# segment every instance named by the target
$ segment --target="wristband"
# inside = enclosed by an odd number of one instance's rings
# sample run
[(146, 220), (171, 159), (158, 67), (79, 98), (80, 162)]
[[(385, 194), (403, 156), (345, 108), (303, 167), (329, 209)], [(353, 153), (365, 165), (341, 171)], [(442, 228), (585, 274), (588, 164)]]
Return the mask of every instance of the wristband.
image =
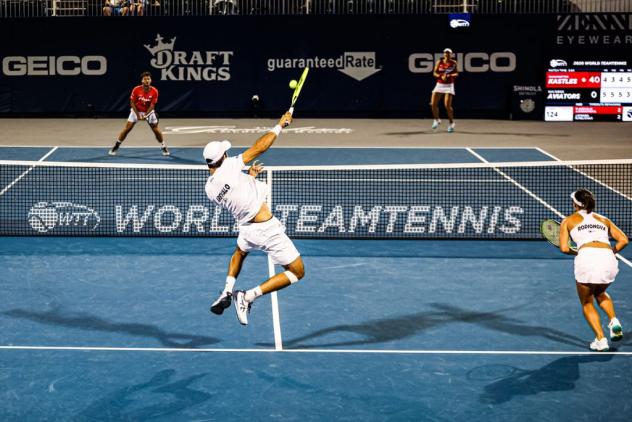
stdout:
[(273, 133), (278, 137), (282, 130), (282, 128), (281, 126), (277, 124), (274, 128), (269, 131)]

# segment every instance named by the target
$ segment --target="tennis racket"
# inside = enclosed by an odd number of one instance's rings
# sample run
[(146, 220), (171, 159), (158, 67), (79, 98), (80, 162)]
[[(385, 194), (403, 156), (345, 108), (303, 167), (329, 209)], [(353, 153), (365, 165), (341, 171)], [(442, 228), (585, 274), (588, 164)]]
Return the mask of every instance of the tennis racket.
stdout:
[(146, 114), (144, 119), (150, 127), (152, 125), (149, 123), (149, 119), (152, 115), (155, 116), (156, 120), (156, 124), (158, 124), (159, 120), (157, 113), (156, 114), (155, 110), (152, 110), (152, 111)]
[(448, 78), (448, 75), (452, 73), (456, 68), (456, 66), (455, 65), (451, 65), (451, 66), (443, 71), (444, 77), (445, 77), (444, 80)]
[(289, 111), (290, 114), (293, 114), (294, 108), (294, 106), (298, 98), (309, 71), (309, 67), (305, 67), (303, 71), (301, 76), (297, 83), (296, 89), (295, 87), (292, 97), (291, 104), (291, 105), (288, 111)]
[[(548, 242), (557, 247), (561, 246), (560, 245), (560, 239), (559, 235), (560, 231), (560, 223), (555, 220), (549, 219), (543, 221), (540, 226), (540, 230), (542, 235)], [(577, 251), (577, 247), (573, 242), (569, 241), (569, 246), (571, 250)]]

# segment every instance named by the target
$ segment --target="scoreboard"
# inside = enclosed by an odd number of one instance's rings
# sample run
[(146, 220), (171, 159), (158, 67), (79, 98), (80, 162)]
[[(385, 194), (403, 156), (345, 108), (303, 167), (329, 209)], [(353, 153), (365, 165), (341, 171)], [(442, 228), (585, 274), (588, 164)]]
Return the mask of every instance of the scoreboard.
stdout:
[(632, 121), (632, 66), (628, 66), (629, 61), (584, 61), (576, 60), (568, 62), (561, 59), (554, 59), (549, 62), (549, 67), (546, 73), (545, 121)]

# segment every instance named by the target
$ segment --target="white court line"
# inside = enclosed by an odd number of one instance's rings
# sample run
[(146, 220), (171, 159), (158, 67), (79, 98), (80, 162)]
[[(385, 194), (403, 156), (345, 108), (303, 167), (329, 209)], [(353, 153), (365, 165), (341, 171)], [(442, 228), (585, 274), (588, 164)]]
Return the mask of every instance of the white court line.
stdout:
[(0, 350), (35, 350), (58, 351), (103, 351), (114, 352), (118, 351), (129, 352), (162, 352), (169, 353), (173, 352), (188, 353), (300, 353), (307, 354), (311, 353), (330, 354), (383, 354), (420, 355), (541, 355), (613, 355), (632, 356), (632, 352), (601, 352), (579, 351), (566, 351), (508, 350), (504, 351), (498, 350), (406, 350), (386, 349), (382, 350), (376, 349), (284, 349), (280, 350), (270, 349), (207, 348), (203, 349), (179, 348), (108, 347), (76, 346), (0, 346)]
[[(37, 166), (33, 165), (25, 171), (8, 185), (1, 191), (0, 192), (0, 196), (4, 195), (8, 190), (12, 188), (15, 184), (30, 172)], [(55, 146), (46, 154), (39, 159), (38, 162), (42, 162), (56, 150), (59, 148)]]
[[(279, 351), (283, 349), (281, 331), (279, 307), (277, 292), (275, 291), (270, 294), (273, 323), (273, 327), (275, 346), (275, 350)], [(275, 266), (270, 255), (267, 256), (269, 277), (275, 276)], [(272, 184), (273, 180), (272, 171), (268, 169), (267, 174), (267, 182), (268, 188), (272, 193)], [(272, 195), (268, 194), (266, 201), (269, 209), (272, 209)]]
[[(564, 215), (543, 200), (526, 188), (502, 171), (495, 167), (492, 169), (498, 173), (513, 184), (518, 187), (530, 196), (539, 202), (544, 206), (560, 217), (564, 219)], [(483, 157), (474, 151), (470, 148), (467, 148), (468, 151), (484, 163), (493, 165), (495, 163), (490, 163)]]

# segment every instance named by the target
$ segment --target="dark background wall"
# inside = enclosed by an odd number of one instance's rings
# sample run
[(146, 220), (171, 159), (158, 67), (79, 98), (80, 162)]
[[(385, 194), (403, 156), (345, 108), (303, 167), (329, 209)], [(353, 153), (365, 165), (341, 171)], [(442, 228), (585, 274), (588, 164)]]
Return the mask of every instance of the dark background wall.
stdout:
[[(130, 89), (140, 82), (139, 73), (149, 69), (160, 92), (159, 110), (163, 115), (190, 116), (253, 115), (251, 97), (256, 94), (261, 98), (259, 115), (274, 114), (287, 107), (291, 93), (288, 82), (299, 77), (305, 59), (315, 60), (298, 105), (306, 116), (364, 116), (403, 117), (429, 113), (428, 101), (434, 82), (430, 72), (434, 55), (449, 47), (457, 54), (461, 67), (456, 89), (455, 105), (463, 117), (509, 117), (514, 85), (542, 86), (548, 62), (554, 58), (629, 59), (632, 53), (632, 15), (473, 15), (470, 28), (451, 29), (446, 15), (418, 16), (239, 16), (203, 17), (79, 18), (3, 19), (0, 26), (0, 61), (0, 115), (106, 115), (127, 110)], [(162, 38), (163, 45), (156, 51), (158, 33)]]

